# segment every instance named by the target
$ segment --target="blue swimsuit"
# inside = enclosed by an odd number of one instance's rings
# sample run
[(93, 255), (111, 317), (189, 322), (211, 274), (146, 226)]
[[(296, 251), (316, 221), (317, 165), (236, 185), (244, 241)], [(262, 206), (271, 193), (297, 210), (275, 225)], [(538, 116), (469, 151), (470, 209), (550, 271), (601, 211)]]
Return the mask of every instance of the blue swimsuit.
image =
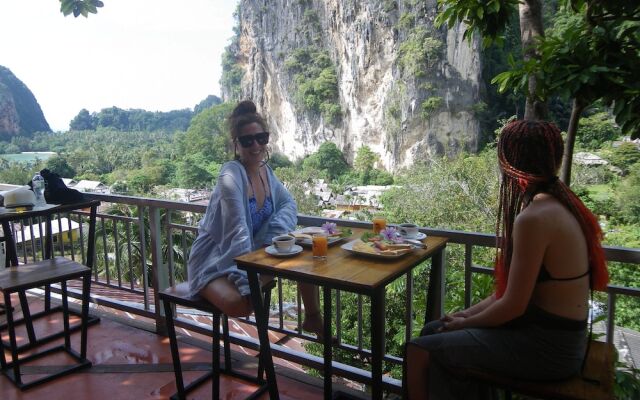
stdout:
[(265, 197), (262, 208), (258, 210), (257, 204), (257, 200), (255, 196), (255, 191), (252, 184), (251, 180), (249, 178), (249, 183), (251, 186), (252, 192), (252, 196), (249, 200), (249, 209), (251, 218), (252, 226), (252, 232), (254, 236), (255, 236), (262, 226), (265, 221), (269, 219), (269, 218), (273, 212), (273, 205), (272, 200), (270, 195), (267, 195), (266, 187), (261, 175), (260, 176), (260, 180), (262, 183), (263, 189), (265, 192)]

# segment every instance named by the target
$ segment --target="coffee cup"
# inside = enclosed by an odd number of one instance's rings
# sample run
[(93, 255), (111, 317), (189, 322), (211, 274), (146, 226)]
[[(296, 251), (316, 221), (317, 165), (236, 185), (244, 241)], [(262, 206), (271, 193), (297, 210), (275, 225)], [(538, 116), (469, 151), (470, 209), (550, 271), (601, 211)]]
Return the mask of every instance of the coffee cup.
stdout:
[(295, 243), (295, 239), (293, 236), (285, 235), (281, 235), (273, 237), (272, 241), (273, 245), (278, 252), (282, 253), (286, 253), (291, 252)]
[(398, 229), (400, 232), (402, 236), (409, 238), (415, 238), (417, 237), (419, 233), (419, 229), (417, 225), (416, 224), (408, 223), (404, 223), (399, 225)]

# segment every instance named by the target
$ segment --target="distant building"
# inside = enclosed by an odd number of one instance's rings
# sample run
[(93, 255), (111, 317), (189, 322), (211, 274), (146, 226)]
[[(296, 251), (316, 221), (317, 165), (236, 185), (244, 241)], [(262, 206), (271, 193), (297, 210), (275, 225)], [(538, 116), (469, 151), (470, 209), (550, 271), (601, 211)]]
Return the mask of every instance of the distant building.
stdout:
[[(77, 242), (79, 239), (79, 230), (80, 224), (65, 217), (58, 219), (52, 219), (51, 223), (52, 233), (55, 243), (61, 239), (65, 243)], [(15, 240), (16, 244), (24, 242), (28, 242), (32, 240), (38, 239), (46, 235), (46, 222), (42, 222), (39, 224), (21, 226), (17, 223), (14, 227), (15, 231)]]
[(595, 154), (586, 152), (579, 152), (574, 155), (574, 160), (577, 164), (586, 165), (608, 165), (609, 162)]
[(208, 200), (212, 192), (208, 190), (198, 189), (170, 188), (162, 190), (159, 190), (158, 193), (161, 197), (171, 200), (193, 203), (199, 203), (208, 204)]
[(69, 178), (61, 178), (66, 187), (73, 187), (78, 183), (76, 180)]
[(626, 136), (620, 141), (615, 141), (612, 143), (612, 147), (616, 148), (620, 146), (621, 144), (626, 143), (630, 143), (635, 144), (637, 149), (640, 150), (640, 138), (638, 138), (631, 140), (630, 136)]
[(98, 181), (81, 180), (74, 185), (74, 189), (76, 189), (82, 192), (94, 193), (98, 193), (109, 194), (110, 192), (109, 187)]

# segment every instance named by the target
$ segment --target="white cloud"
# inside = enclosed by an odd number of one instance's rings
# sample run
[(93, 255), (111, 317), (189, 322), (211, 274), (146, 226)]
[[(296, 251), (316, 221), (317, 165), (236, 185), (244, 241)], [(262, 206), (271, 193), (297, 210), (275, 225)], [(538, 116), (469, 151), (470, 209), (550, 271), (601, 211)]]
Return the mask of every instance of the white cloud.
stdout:
[(87, 18), (64, 17), (59, 11), (59, 2), (55, 0), (2, 0), (0, 4), (0, 65), (7, 67), (31, 90), (40, 104), (49, 123), (54, 130), (67, 130), (69, 122), (83, 107), (94, 113), (105, 107), (137, 108), (155, 111), (190, 108), (210, 94), (220, 95), (221, 55), (233, 33), (233, 12), (238, 1), (224, 0), (104, 0), (105, 6)]

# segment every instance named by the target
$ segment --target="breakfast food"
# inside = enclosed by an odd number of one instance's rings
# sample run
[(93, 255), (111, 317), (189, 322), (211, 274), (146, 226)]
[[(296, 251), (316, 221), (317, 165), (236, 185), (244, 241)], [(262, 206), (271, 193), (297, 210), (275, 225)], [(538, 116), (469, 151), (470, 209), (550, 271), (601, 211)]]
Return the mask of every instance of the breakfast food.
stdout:
[(333, 243), (344, 237), (347, 237), (351, 235), (351, 230), (348, 228), (338, 228), (335, 223), (326, 223), (321, 227), (306, 227), (289, 233), (289, 235), (294, 236), (297, 242), (311, 243), (313, 235), (318, 234), (325, 234), (330, 242)]
[(312, 239), (312, 235), (310, 234), (302, 233), (298, 231), (294, 231), (289, 233), (297, 240), (310, 240)]
[(411, 251), (413, 246), (409, 244), (384, 243), (381, 241), (371, 241), (365, 242), (361, 240), (358, 240), (353, 243), (352, 249), (358, 252), (370, 254), (379, 255), (396, 256), (404, 254)]

